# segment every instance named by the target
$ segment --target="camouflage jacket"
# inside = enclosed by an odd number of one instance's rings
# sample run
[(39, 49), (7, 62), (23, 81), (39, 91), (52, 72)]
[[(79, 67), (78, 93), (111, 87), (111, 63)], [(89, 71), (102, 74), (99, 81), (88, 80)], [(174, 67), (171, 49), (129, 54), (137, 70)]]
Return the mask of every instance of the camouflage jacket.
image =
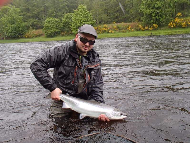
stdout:
[[(103, 95), (103, 81), (101, 71), (101, 62), (99, 58), (99, 56), (93, 49), (88, 52), (86, 56), (81, 57), (78, 53), (76, 48), (76, 44), (74, 40), (73, 40), (63, 45), (54, 47), (45, 52), (39, 57), (31, 64), (30, 68), (35, 77), (40, 83), (43, 87), (47, 89), (51, 92), (52, 91), (56, 88), (60, 88), (61, 89), (63, 93), (67, 93), (73, 96), (81, 98), (88, 100), (94, 100), (100, 102), (104, 102)], [(81, 73), (83, 74), (82, 77), (84, 78), (83, 89), (78, 92), (79, 80), (81, 77)], [(53, 79), (50, 75), (47, 70), (50, 68), (54, 68)]]

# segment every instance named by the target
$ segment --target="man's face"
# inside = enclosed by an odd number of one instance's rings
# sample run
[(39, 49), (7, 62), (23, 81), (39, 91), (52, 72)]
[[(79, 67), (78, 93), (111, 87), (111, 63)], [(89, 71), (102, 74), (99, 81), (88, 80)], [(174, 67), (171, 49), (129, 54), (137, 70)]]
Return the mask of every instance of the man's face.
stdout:
[(76, 39), (77, 47), (79, 54), (84, 55), (86, 55), (88, 51), (90, 51), (93, 47), (94, 42), (95, 44), (95, 37), (92, 35), (84, 33), (78, 33), (76, 36), (75, 41)]

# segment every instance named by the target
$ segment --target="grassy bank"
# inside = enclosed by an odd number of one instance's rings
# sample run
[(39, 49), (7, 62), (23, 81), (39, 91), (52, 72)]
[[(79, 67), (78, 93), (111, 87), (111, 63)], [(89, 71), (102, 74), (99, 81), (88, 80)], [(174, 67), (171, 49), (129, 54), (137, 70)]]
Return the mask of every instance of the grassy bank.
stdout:
[(190, 34), (190, 28), (179, 28), (177, 29), (165, 29), (161, 30), (145, 31), (136, 31), (124, 33), (111, 33), (111, 34), (109, 33), (99, 34), (99, 38), (109, 38), (124, 37), (129, 37), (144, 36), (149, 36), (164, 35), (169, 35), (184, 34)]
[(22, 38), (18, 39), (4, 40), (0, 40), (0, 43), (18, 43), (33, 42), (38, 42), (53, 41), (57, 41), (66, 40), (70, 40), (74, 38), (74, 35), (70, 36), (63, 36), (65, 37), (59, 36), (51, 38), (44, 37), (44, 36), (33, 38)]
[[(175, 29), (163, 29), (148, 31), (136, 31), (121, 33), (116, 33), (118, 32), (112, 33), (108, 33), (98, 34), (98, 38), (100, 39), (105, 38), (112, 38), (127, 37), (144, 36), (164, 35), (168, 35), (185, 34), (190, 34), (190, 28), (177, 28)], [(68, 36), (60, 36), (52, 38), (47, 38), (43, 36), (42, 37), (32, 38), (23, 38), (19, 39), (5, 40), (0, 40), (0, 43), (15, 43), (32, 42), (36, 42), (53, 41), (62, 41), (69, 40), (73, 39), (75, 35), (72, 35)]]

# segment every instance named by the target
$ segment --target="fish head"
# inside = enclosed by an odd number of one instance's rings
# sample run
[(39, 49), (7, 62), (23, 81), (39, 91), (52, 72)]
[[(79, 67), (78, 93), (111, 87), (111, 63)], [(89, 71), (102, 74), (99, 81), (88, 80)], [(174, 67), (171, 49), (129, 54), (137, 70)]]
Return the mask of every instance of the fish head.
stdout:
[(108, 114), (107, 115), (109, 119), (114, 120), (121, 120), (127, 117), (127, 114), (116, 110), (114, 110)]

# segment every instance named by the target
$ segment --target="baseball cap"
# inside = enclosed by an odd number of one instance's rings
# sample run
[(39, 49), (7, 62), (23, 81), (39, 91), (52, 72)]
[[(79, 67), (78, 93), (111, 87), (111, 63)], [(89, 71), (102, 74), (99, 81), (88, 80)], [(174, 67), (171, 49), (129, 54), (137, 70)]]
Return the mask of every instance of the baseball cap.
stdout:
[(97, 33), (93, 26), (86, 24), (82, 26), (78, 29), (78, 33), (85, 33), (93, 35), (96, 39), (97, 37)]

